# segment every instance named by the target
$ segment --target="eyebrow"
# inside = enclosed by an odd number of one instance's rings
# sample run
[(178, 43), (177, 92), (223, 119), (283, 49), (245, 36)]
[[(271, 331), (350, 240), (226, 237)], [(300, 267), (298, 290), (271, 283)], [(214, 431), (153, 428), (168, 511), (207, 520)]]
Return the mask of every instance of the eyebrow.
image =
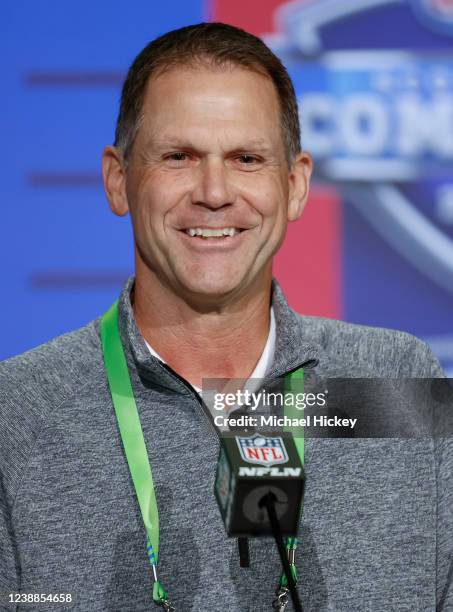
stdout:
[[(152, 137), (146, 143), (147, 148), (150, 147), (157, 148), (158, 150), (170, 148), (180, 149), (198, 150), (198, 148), (191, 142), (174, 135), (164, 136), (157, 139)], [(271, 150), (270, 145), (263, 139), (258, 138), (258, 139), (247, 140), (232, 149), (234, 151), (257, 151), (266, 152)]]

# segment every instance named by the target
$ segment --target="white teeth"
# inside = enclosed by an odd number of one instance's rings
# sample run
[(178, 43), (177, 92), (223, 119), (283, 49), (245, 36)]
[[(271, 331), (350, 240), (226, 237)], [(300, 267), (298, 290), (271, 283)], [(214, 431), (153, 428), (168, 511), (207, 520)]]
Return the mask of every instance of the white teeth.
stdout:
[(192, 237), (196, 236), (200, 236), (208, 238), (211, 237), (233, 236), (240, 233), (240, 229), (233, 228), (211, 229), (205, 228), (189, 228), (185, 230), (187, 234)]

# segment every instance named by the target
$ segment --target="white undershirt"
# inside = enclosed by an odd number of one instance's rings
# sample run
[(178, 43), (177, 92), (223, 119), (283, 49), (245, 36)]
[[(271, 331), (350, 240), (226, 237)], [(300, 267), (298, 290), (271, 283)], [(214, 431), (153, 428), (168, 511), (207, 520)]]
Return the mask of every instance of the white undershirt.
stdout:
[[(274, 358), (276, 335), (276, 329), (274, 311), (272, 306), (270, 309), (270, 325), (268, 337), (263, 351), (252, 373), (249, 378), (254, 378), (259, 379), (264, 378), (269, 370)], [(164, 363), (166, 363), (162, 358), (145, 339), (145, 342), (151, 354)], [(194, 385), (192, 385), (197, 392), (201, 393), (202, 390)]]

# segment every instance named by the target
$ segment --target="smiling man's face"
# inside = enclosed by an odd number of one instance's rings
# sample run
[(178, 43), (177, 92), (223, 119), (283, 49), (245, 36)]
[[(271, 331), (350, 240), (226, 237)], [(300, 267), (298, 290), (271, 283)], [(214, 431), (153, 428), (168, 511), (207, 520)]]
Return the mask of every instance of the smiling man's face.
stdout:
[(220, 300), (244, 294), (270, 282), (272, 258), (283, 240), (288, 222), (300, 217), (307, 195), (312, 162), (307, 154), (299, 155), (292, 167), (288, 168), (284, 149), (278, 98), (271, 79), (252, 71), (238, 67), (222, 69), (178, 66), (152, 78), (147, 86), (142, 109), (143, 116), (126, 171), (126, 204), (114, 211), (123, 215), (129, 208), (132, 217), (136, 247), (137, 274), (150, 274), (177, 296), (188, 299)]

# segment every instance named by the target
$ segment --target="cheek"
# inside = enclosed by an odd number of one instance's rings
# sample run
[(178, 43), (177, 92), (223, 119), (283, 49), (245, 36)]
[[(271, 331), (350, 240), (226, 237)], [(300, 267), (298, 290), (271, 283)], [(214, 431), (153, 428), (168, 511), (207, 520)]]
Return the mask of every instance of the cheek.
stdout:
[(252, 203), (259, 213), (264, 217), (271, 217), (274, 219), (280, 216), (286, 207), (287, 199), (287, 190), (285, 190), (284, 185), (279, 177), (275, 176), (263, 176), (254, 173), (247, 177), (242, 183), (241, 188), (242, 194), (248, 201)]
[(282, 193), (268, 190), (270, 191), (264, 193), (260, 201), (260, 212), (265, 226), (267, 224), (269, 233), (275, 233), (280, 231), (282, 226), (286, 221), (286, 202)]
[(173, 181), (163, 180), (159, 177), (154, 175), (142, 181), (136, 190), (132, 193), (133, 201), (131, 208), (133, 219), (135, 216), (135, 222), (136, 230), (141, 232), (146, 231), (154, 231), (165, 224), (173, 208), (179, 200), (179, 195), (180, 191)]

